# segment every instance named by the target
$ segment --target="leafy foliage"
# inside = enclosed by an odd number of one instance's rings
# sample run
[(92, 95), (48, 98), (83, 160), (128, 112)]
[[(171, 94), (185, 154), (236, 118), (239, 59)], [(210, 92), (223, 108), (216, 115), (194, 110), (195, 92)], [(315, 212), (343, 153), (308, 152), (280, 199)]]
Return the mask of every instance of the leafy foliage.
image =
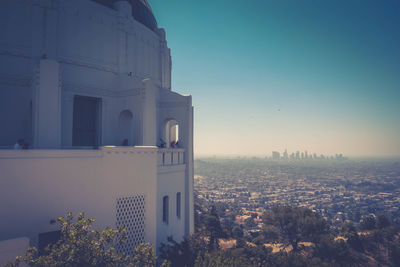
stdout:
[(234, 257), (234, 256), (228, 253), (223, 251), (219, 251), (218, 253), (211, 254), (207, 252), (203, 255), (199, 255), (195, 262), (194, 267), (228, 267), (226, 266), (233, 267), (242, 267), (251, 266), (250, 263), (243, 258)]
[(218, 239), (221, 238), (225, 237), (226, 235), (222, 228), (220, 221), (220, 219), (215, 206), (212, 206), (210, 212), (205, 216), (204, 221), (204, 227), (203, 231), (206, 235), (206, 237), (208, 240), (208, 251), (217, 250), (219, 247)]
[(376, 219), (376, 226), (378, 229), (382, 229), (383, 228), (389, 227), (391, 226), (391, 222), (390, 221), (385, 215), (381, 214), (382, 215), (378, 215)]
[(54, 244), (49, 244), (45, 249), (44, 253), (40, 253), (36, 247), (28, 247), (25, 257), (19, 257), (13, 262), (5, 265), (9, 267), (18, 266), (22, 261), (33, 267), (60, 266), (102, 266), (106, 267), (110, 266), (129, 266), (154, 267), (157, 258), (151, 245), (147, 244), (142, 244), (135, 248), (133, 257), (123, 252), (119, 252), (117, 248), (121, 245), (126, 242), (126, 230), (120, 226), (117, 229), (107, 228), (103, 230), (95, 230), (92, 226), (94, 219), (85, 217), (83, 213), (78, 214), (75, 222), (73, 216), (70, 212), (64, 217), (59, 217), (57, 220), (61, 229), (61, 238)]
[(376, 228), (376, 220), (374, 216), (372, 215), (367, 215), (369, 216), (365, 216), (360, 222), (360, 228), (363, 230), (372, 230)]
[(234, 226), (232, 230), (232, 236), (235, 238), (243, 238), (244, 235), (243, 230), (240, 226)]
[(356, 229), (352, 222), (348, 221), (350, 222), (345, 222), (342, 226), (341, 230), (341, 234), (346, 238), (347, 238), (347, 243), (354, 249), (358, 251), (363, 251), (363, 247)]
[(195, 233), (179, 243), (174, 240), (170, 237), (168, 238), (169, 244), (162, 244), (160, 248), (160, 257), (166, 259), (170, 261), (172, 266), (194, 266), (194, 264), (199, 255), (205, 254), (207, 247), (207, 243), (204, 237), (199, 233)]
[[(210, 250), (209, 236), (213, 233), (216, 239), (220, 236), (224, 236), (224, 229), (219, 226), (216, 220), (206, 220), (211, 216), (217, 217), (216, 211), (211, 208), (208, 214), (203, 213), (202, 219), (199, 223), (199, 227), (194, 235), (180, 243), (173, 241), (171, 245), (164, 245), (162, 257), (171, 261), (172, 266), (207, 267), (253, 266), (258, 267), (270, 266), (285, 267), (311, 267), (374, 266), (400, 266), (400, 232), (390, 225), (390, 221), (383, 217), (379, 218), (381, 223), (376, 223), (376, 227), (366, 235), (359, 235), (356, 225), (349, 222), (343, 224), (339, 233), (331, 230), (324, 218), (308, 209), (300, 207), (278, 206), (266, 212), (263, 217), (263, 232), (250, 242), (243, 238), (241, 231), (248, 230), (237, 225), (232, 228), (232, 236), (236, 241), (236, 245), (230, 248), (214, 248)], [(273, 252), (269, 244), (274, 241), (292, 245), (294, 249), (286, 251), (282, 250)], [(304, 246), (302, 242), (308, 242), (310, 246)]]
[(321, 237), (319, 241), (315, 245), (314, 256), (319, 258), (330, 263), (330, 265), (335, 266), (335, 263), (340, 266), (351, 265), (354, 261), (350, 252), (349, 248), (347, 244), (344, 240), (340, 239), (335, 241), (331, 235), (326, 235)]
[(279, 230), (281, 241), (292, 246), (293, 251), (297, 251), (299, 242), (304, 241), (315, 241), (322, 235), (328, 232), (329, 227), (326, 221), (318, 214), (306, 208), (301, 207), (281, 206), (276, 206), (271, 209), (271, 211), (264, 212), (263, 219), (265, 225), (273, 226)]

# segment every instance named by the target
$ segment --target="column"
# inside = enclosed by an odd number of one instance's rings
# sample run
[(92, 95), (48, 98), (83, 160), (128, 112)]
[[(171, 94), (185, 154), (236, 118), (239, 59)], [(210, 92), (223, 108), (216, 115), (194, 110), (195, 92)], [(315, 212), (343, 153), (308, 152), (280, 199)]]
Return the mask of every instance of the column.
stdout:
[(142, 92), (142, 109), (143, 113), (142, 122), (143, 140), (142, 144), (145, 146), (155, 146), (157, 141), (156, 138), (157, 131), (156, 118), (156, 91), (157, 89), (154, 84), (150, 79), (144, 79), (142, 82), (144, 88)]
[(34, 148), (55, 149), (61, 147), (61, 102), (60, 69), (58, 61), (45, 59), (40, 61), (36, 77), (36, 85), (34, 89), (33, 108), (33, 117), (34, 129), (33, 133), (34, 137)]

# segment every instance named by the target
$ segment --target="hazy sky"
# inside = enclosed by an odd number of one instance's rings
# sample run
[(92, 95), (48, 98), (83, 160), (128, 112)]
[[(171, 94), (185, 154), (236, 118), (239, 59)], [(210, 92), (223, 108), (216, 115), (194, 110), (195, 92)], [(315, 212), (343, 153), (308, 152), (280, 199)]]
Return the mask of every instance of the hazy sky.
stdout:
[(328, 154), (342, 153), (349, 156), (360, 155), (400, 155), (400, 1), (336, 0), (293, 1), (285, 0), (149, 0), (158, 21), (159, 27), (166, 28), (168, 44), (172, 51), (173, 71), (173, 91), (192, 94), (195, 108), (195, 154), (270, 154), (272, 150), (292, 152), (298, 150)]

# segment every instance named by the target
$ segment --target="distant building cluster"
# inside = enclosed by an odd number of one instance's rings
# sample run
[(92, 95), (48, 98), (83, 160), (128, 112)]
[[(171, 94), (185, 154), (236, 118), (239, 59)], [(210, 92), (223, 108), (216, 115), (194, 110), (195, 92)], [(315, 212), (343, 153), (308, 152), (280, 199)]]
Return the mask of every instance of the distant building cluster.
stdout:
[[(248, 228), (261, 229), (259, 220), (262, 216), (262, 212), (276, 205), (283, 204), (306, 207), (317, 212), (328, 221), (334, 229), (339, 229), (345, 220), (349, 220), (356, 224), (360, 223), (365, 216), (384, 214), (393, 219), (396, 225), (400, 225), (400, 185), (393, 182), (400, 179), (400, 163), (394, 163), (390, 161), (357, 161), (353, 160), (341, 161), (312, 161), (287, 161), (281, 160), (278, 164), (274, 161), (257, 158), (244, 160), (240, 158), (232, 159), (210, 159), (196, 160), (195, 178), (196, 202), (206, 207), (212, 204), (226, 208), (225, 215), (220, 215), (222, 221), (230, 220), (239, 225), (244, 225)], [(250, 217), (254, 219), (252, 224)]]
[(327, 160), (344, 160), (348, 159), (342, 155), (344, 154), (337, 154), (329, 156), (326, 156), (322, 154), (318, 155), (315, 153), (308, 153), (308, 151), (301, 152), (299, 151), (294, 152), (290, 154), (289, 154), (286, 149), (282, 154), (280, 152), (276, 151), (272, 151), (272, 159), (275, 160)]

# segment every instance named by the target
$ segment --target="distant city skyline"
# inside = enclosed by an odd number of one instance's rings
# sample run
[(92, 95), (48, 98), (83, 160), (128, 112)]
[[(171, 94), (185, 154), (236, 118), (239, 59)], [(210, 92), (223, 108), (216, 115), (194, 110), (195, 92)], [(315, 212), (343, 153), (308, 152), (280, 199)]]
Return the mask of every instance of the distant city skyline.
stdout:
[(400, 156), (400, 38), (399, 19), (400, 1), (343, 1), (273, 1), (257, 0), (249, 1), (227, 0), (211, 1), (149, 0), (160, 26), (168, 29), (167, 40), (172, 51), (173, 65), (173, 87), (178, 93), (192, 93), (195, 109), (195, 154), (200, 155), (270, 155), (271, 151), (302, 151), (306, 150), (321, 154), (332, 155), (341, 153), (347, 156)]
[(330, 159), (343, 160), (347, 160), (347, 156), (346, 158), (342, 153), (338, 153), (333, 155), (329, 155), (319, 154), (311, 152), (305, 151), (300, 151), (298, 150), (293, 152), (289, 152), (285, 149), (284, 152), (276, 151), (272, 151), (270, 157), (266, 156), (268, 158), (270, 158), (276, 160), (326, 160)]

